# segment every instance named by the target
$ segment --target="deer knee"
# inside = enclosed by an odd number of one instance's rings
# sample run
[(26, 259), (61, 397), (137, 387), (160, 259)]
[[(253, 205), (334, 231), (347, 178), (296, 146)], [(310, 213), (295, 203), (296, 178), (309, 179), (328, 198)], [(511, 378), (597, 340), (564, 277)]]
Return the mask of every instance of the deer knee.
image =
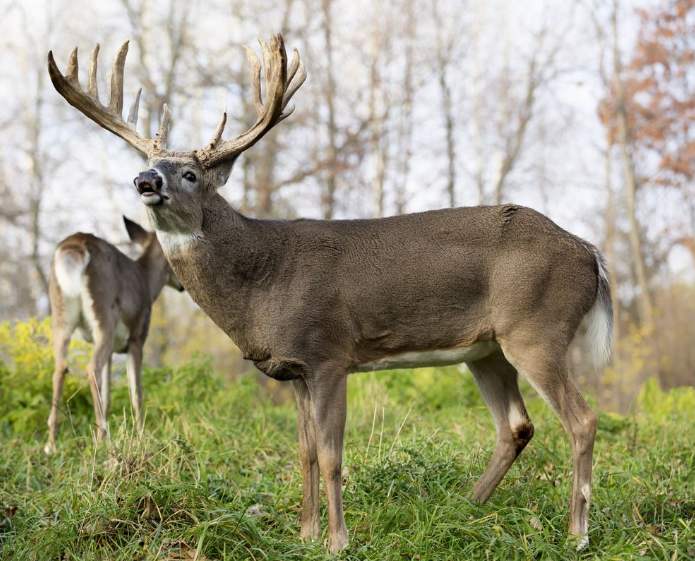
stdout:
[(341, 481), (342, 473), (342, 459), (340, 454), (337, 454), (331, 451), (331, 452), (318, 453), (318, 461), (321, 473), (326, 482), (333, 481)]
[(512, 436), (517, 456), (521, 452), (532, 438), (534, 434), (534, 427), (530, 420), (526, 420), (512, 428)]
[(330, 483), (332, 482), (340, 484), (342, 481), (342, 469), (340, 464), (332, 465), (327, 468), (323, 470), (323, 475), (325, 483)]
[(300, 453), (300, 464), (301, 468), (304, 473), (308, 473), (316, 469), (318, 465), (318, 460), (317, 456), (312, 454), (308, 452)]

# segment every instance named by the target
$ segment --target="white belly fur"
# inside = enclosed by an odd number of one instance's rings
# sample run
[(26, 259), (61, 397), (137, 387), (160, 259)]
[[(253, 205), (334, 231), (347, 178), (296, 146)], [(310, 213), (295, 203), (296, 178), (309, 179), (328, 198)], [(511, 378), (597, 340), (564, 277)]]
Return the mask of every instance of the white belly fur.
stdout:
[(416, 368), (420, 367), (449, 365), (478, 360), (494, 352), (498, 347), (497, 342), (489, 341), (477, 343), (471, 346), (429, 351), (417, 351), (401, 353), (358, 365), (353, 370), (357, 372), (364, 372), (382, 370)]

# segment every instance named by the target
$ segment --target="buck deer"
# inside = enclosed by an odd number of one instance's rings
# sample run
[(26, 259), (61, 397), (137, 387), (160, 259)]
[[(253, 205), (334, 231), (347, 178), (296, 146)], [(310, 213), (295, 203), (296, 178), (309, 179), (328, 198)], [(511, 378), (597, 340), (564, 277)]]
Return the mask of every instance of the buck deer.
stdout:
[(58, 244), (53, 257), (49, 282), (49, 294), (52, 318), (54, 354), (53, 393), (48, 423), (49, 431), (48, 441), (44, 449), (47, 454), (55, 453), (58, 424), (58, 407), (67, 370), (67, 357), (68, 345), (75, 330), (79, 329), (86, 340), (94, 343), (94, 350), (87, 372), (95, 413), (98, 438), (104, 437), (108, 432), (107, 420), (110, 402), (111, 357), (113, 352), (128, 353), (127, 372), (131, 401), (138, 427), (143, 427), (141, 371), (143, 348), (147, 336), (152, 305), (165, 284), (183, 290), (166, 259), (156, 236), (127, 218), (123, 217), (126, 229), (131, 240), (144, 250), (138, 260), (132, 260), (107, 241), (90, 234), (78, 233), (71, 235)]
[[(296, 50), (288, 65), (282, 38), (276, 35), (269, 44), (262, 43), (263, 64), (248, 50), (256, 115), (254, 125), (234, 139), (222, 140), (226, 113), (208, 145), (185, 153), (166, 150), (169, 115), (165, 105), (156, 137), (144, 138), (135, 130), (139, 92), (125, 122), (121, 116), (125, 43), (115, 57), (109, 106), (100, 104), (96, 91), (96, 51), (92, 59), (87, 93), (79, 87), (76, 50), (71, 54), (66, 75), (60, 73), (50, 52), (47, 60), (51, 79), (60, 94), (87, 117), (123, 139), (148, 158), (149, 168), (133, 180), (172, 269), (198, 304), (262, 372), (278, 380), (291, 380), (296, 394), (300, 454), (304, 495), (301, 514), (301, 537), (319, 537), (319, 472), (325, 480), (328, 500), (329, 548), (334, 553), (348, 544), (341, 494), (341, 467), (346, 408), (346, 381), (349, 372), (467, 362), (494, 418), (498, 438), (491, 461), (472, 492), (475, 499), (485, 502), (532, 436), (533, 428), (516, 383), (520, 372), (557, 413), (570, 436), (574, 462), (569, 531), (586, 545), (596, 418), (570, 378), (566, 363), (568, 348), (584, 317), (588, 320), (595, 356), (608, 357), (612, 316), (609, 286), (599, 251), (531, 209), (513, 205), (449, 209), (370, 220), (255, 220), (236, 212), (216, 190), (226, 183), (235, 159), (293, 111), (287, 105), (306, 77)], [(261, 66), (266, 80), (261, 96)]]

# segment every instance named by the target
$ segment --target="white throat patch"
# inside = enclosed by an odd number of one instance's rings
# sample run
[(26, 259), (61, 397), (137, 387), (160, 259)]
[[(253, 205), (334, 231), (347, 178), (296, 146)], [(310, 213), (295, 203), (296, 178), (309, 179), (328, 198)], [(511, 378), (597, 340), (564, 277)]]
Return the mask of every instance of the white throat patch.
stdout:
[(165, 255), (168, 255), (185, 251), (188, 249), (200, 239), (200, 236), (192, 232), (167, 232), (157, 230), (156, 234)]

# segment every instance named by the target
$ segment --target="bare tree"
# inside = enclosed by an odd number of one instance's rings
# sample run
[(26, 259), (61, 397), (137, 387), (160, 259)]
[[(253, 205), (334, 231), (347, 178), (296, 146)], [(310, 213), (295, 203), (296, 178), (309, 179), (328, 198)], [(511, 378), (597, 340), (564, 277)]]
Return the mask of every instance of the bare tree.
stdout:
[(441, 98), (441, 114), (444, 124), (447, 168), (446, 177), (446, 191), (450, 208), (456, 206), (456, 146), (454, 134), (456, 124), (453, 107), (452, 92), (449, 80), (449, 68), (456, 54), (454, 48), (455, 40), (460, 35), (456, 32), (444, 32), (450, 27), (445, 25), (441, 11), (440, 0), (432, 0), (432, 15), (436, 30), (435, 37), (436, 37), (435, 60), (437, 81)]
[(327, 139), (327, 160), (332, 163), (324, 172), (325, 189), (322, 199), (322, 214), (324, 218), (332, 218), (335, 211), (335, 202), (337, 183), (337, 135), (335, 101), (336, 91), (334, 71), (333, 22), (332, 8), (334, 0), (321, 0), (322, 26), (326, 62), (325, 69), (324, 100), (326, 105), (327, 117), (326, 129)]
[(500, 87), (505, 109), (498, 120), (498, 131), (502, 144), (502, 151), (499, 166), (496, 172), (493, 188), (493, 199), (496, 204), (500, 204), (505, 201), (507, 181), (518, 160), (526, 141), (529, 125), (534, 115), (539, 89), (548, 83), (556, 73), (555, 60), (561, 45), (560, 39), (546, 52), (545, 44), (548, 36), (548, 29), (544, 26), (536, 35), (531, 53), (526, 64), (522, 97), (517, 101), (512, 98), (513, 89), (508, 81), (511, 71), (508, 67), (502, 72)]
[[(138, 68), (137, 77), (147, 93), (142, 102), (143, 110), (142, 127), (146, 134), (151, 134), (154, 127), (159, 121), (163, 104), (171, 101), (174, 95), (185, 95), (185, 89), (180, 86), (181, 81), (177, 80), (182, 62), (193, 48), (189, 41), (186, 33), (189, 17), (191, 2), (172, 0), (168, 7), (164, 20), (156, 25), (156, 34), (148, 23), (148, 14), (153, 10), (152, 3), (148, 0), (120, 0), (126, 13), (133, 40), (137, 47), (138, 59)], [(151, 45), (147, 38), (156, 38), (157, 45), (156, 49), (158, 61), (163, 59), (162, 54), (168, 53), (160, 67), (162, 78), (157, 77), (149, 62)], [(167, 44), (168, 49), (162, 49), (162, 44)]]
[(413, 153), (413, 108), (415, 89), (413, 73), (415, 64), (414, 55), (414, 46), (417, 40), (417, 33), (415, 13), (415, 0), (404, 0), (404, 35), (405, 41), (403, 69), (402, 98), (400, 105), (398, 128), (398, 154), (397, 161), (398, 169), (397, 182), (395, 186), (395, 209), (397, 214), (402, 214), (405, 210), (407, 196), (406, 192), (409, 178)]
[(639, 290), (639, 297), (640, 318), (644, 326), (650, 329), (654, 326), (654, 307), (649, 288), (642, 245), (642, 237), (637, 208), (637, 198), (640, 185), (632, 153), (632, 136), (627, 114), (622, 62), (622, 57), (619, 44), (619, 0), (613, 0), (611, 20), (613, 71), (613, 86), (615, 109), (615, 122), (617, 130), (617, 141), (619, 148), (622, 162), (625, 191), (626, 212), (629, 224), (629, 230), (628, 234), (631, 252), (631, 256)]
[[(372, 186), (375, 210), (374, 214), (378, 217), (384, 216), (385, 206), (385, 193), (390, 155), (389, 134), (388, 125), (390, 117), (392, 100), (389, 88), (382, 76), (384, 67), (388, 67), (390, 52), (390, 36), (382, 31), (384, 27), (389, 28), (388, 24), (384, 25), (391, 18), (380, 18), (378, 13), (373, 19), (373, 26), (370, 32), (370, 54), (371, 60), (369, 68), (369, 103), (368, 118), (370, 122), (371, 143), (375, 164), (374, 176), (372, 182)], [(376, 10), (382, 10), (380, 5)]]

